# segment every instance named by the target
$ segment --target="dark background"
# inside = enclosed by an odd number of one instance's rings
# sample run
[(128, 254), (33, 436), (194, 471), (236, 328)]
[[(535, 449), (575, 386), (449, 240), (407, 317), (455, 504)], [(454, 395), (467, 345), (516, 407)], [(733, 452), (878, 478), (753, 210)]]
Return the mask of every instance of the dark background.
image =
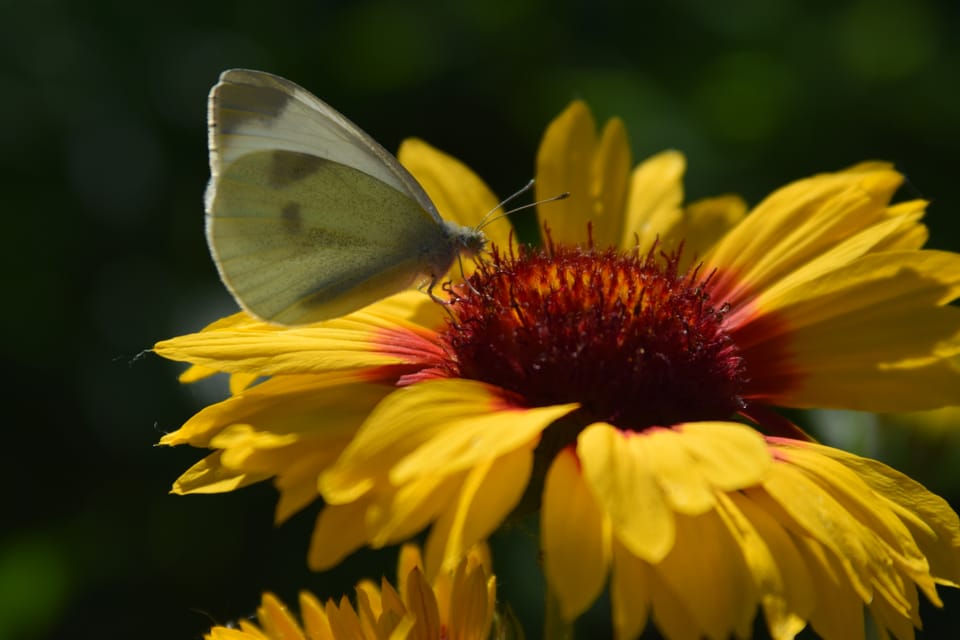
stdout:
[[(355, 2), (139, 2), (1, 1), (0, 7), (0, 204), (4, 223), (2, 328), (8, 409), (0, 455), (4, 490), (0, 534), (0, 638), (198, 638), (212, 621), (223, 622), (252, 613), (262, 589), (272, 589), (293, 604), (301, 586), (326, 597), (342, 593), (363, 573), (393, 575), (394, 550), (362, 555), (329, 575), (308, 573), (303, 564), (316, 507), (276, 530), (270, 524), (276, 494), (268, 484), (221, 496), (168, 496), (170, 483), (203, 452), (153, 447), (160, 436), (224, 393), (222, 384), (180, 388), (177, 365), (141, 353), (157, 340), (194, 330), (235, 308), (217, 279), (202, 236), (202, 195), (207, 177), (205, 96), (223, 68), (260, 68), (291, 78), (333, 104), (391, 150), (406, 136), (417, 135), (467, 162), (503, 196), (532, 178), (534, 154), (544, 126), (574, 98), (585, 98), (601, 120), (620, 114), (627, 123), (636, 159), (669, 147), (688, 154), (688, 198), (738, 191), (752, 202), (792, 179), (870, 159), (893, 160), (909, 177), (903, 196), (930, 198), (931, 246), (960, 249), (958, 154), (960, 150), (960, 5), (950, 1), (807, 2), (685, 0), (666, 4), (511, 0), (443, 3), (366, 0)], [(937, 431), (905, 432), (866, 423), (852, 446), (896, 466), (959, 505), (957, 439)], [(535, 627), (540, 605), (535, 564), (508, 561), (533, 556), (536, 532), (522, 525), (495, 542), (503, 568), (502, 591)], [(924, 610), (925, 638), (950, 638), (960, 621), (960, 597), (945, 590), (946, 611)], [(832, 419), (863, 423), (863, 416)]]

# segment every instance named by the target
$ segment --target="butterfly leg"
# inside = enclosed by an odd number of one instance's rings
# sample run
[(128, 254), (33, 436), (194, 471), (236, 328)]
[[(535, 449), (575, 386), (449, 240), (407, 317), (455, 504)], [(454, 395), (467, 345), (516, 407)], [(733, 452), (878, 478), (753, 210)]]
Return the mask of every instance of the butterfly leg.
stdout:
[(458, 254), (457, 258), (461, 276), (463, 282), (474, 294), (479, 296), (480, 292), (471, 284), (469, 277), (465, 273), (462, 259), (462, 255)]
[(431, 279), (426, 288), (426, 293), (432, 300), (443, 308), (450, 317), (451, 321), (455, 324), (457, 323), (457, 319), (454, 315), (450, 308), (451, 304), (449, 300), (441, 298), (435, 294), (433, 292), (438, 280), (435, 276), (431, 276)]

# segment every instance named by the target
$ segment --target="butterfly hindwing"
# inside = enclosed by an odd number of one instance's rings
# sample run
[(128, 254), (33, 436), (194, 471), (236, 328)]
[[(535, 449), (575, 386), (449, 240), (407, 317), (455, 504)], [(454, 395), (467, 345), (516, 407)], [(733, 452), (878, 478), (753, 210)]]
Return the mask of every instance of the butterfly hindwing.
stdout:
[(331, 161), (291, 151), (263, 151), (245, 155), (230, 165), (220, 178), (220, 185), (209, 205), (207, 234), (224, 282), (245, 307), (259, 317), (285, 324), (300, 324), (344, 314), (409, 286), (423, 273), (422, 256), (445, 241), (442, 228), (407, 195), (362, 172)]

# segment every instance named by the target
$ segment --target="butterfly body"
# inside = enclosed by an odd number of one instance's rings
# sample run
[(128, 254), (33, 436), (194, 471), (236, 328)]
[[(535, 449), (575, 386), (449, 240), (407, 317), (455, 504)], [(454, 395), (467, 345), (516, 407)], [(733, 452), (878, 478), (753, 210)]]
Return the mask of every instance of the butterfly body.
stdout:
[(222, 280), (242, 307), (259, 318), (279, 324), (298, 325), (344, 315), (424, 280), (435, 285), (460, 255), (474, 255), (484, 249), (485, 239), (481, 231), (443, 220), (422, 188), (391, 154), (336, 111), (294, 83), (260, 71), (232, 70), (224, 72), (211, 92), (209, 104), (209, 138), (211, 178), (206, 197), (206, 228), (208, 243)]

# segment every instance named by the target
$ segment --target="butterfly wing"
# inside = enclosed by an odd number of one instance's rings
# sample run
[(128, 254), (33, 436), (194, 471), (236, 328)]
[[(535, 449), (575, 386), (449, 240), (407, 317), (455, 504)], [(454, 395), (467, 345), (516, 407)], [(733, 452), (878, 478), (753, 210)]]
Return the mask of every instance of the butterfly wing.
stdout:
[(388, 151), (340, 113), (297, 84), (276, 75), (253, 70), (234, 69), (223, 72), (209, 95), (208, 124), (212, 191), (222, 169), (241, 156), (251, 152), (276, 149), (301, 152), (351, 166), (395, 187), (412, 198), (437, 221), (442, 220), (432, 202), (417, 182)]
[(224, 282), (245, 309), (262, 318), (282, 324), (301, 324), (343, 315), (409, 286), (425, 272), (424, 256), (430, 256), (436, 247), (449, 244), (443, 231), (415, 201), (390, 186), (352, 167), (298, 152), (278, 150), (249, 153), (230, 164), (220, 176), (217, 195), (210, 204), (208, 234)]
[(208, 243), (224, 282), (244, 309), (266, 320), (283, 324), (301, 324), (343, 315), (411, 285), (437, 263), (452, 262), (455, 250), (437, 213), (422, 189), (391, 155), (342, 116), (300, 87), (276, 76), (250, 71), (227, 71), (210, 95), (210, 154), (212, 178), (206, 198)]

